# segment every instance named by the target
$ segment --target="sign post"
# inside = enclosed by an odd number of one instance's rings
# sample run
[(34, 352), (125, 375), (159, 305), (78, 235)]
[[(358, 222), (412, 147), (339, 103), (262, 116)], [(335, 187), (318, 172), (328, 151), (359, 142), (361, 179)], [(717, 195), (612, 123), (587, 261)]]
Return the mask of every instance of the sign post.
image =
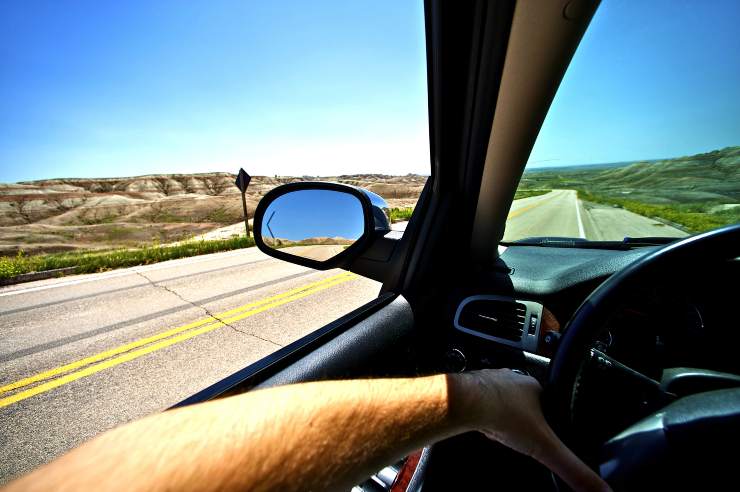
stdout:
[(248, 239), (250, 235), (250, 231), (248, 219), (248, 214), (245, 195), (248, 186), (251, 180), (251, 176), (245, 172), (243, 168), (240, 168), (236, 178), (235, 185), (240, 189), (241, 193), (243, 207), (243, 211), (246, 231), (246, 236)]

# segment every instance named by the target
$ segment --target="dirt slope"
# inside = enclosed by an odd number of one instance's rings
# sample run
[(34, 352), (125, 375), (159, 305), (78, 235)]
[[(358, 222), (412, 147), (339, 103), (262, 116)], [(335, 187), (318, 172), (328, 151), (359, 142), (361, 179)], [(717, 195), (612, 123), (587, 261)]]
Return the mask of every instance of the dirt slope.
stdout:
[[(105, 248), (134, 245), (150, 241), (172, 242), (243, 220), (239, 191), (234, 185), (235, 175), (226, 172), (208, 174), (162, 175), (98, 179), (53, 179), (0, 185), (0, 254), (15, 254), (20, 248), (27, 252), (58, 251), (86, 248)], [(387, 198), (391, 207), (414, 206), (427, 177), (418, 175), (394, 176), (365, 174), (328, 177), (280, 177), (254, 176), (246, 196), (250, 217), (258, 202), (265, 193), (279, 184), (304, 180), (322, 180), (340, 182), (366, 188)]]

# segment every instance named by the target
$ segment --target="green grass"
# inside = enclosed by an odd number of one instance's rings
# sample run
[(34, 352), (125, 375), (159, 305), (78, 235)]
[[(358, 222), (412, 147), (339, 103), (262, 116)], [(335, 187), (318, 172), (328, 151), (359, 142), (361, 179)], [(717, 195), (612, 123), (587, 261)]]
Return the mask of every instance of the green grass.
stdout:
[(239, 236), (228, 239), (192, 241), (170, 246), (153, 245), (135, 249), (123, 249), (99, 252), (85, 251), (27, 256), (20, 252), (16, 257), (0, 257), (0, 278), (5, 279), (24, 273), (37, 272), (69, 267), (75, 267), (75, 273), (94, 273), (114, 269), (155, 263), (169, 260), (254, 246), (254, 239)]
[(531, 197), (546, 194), (552, 191), (551, 189), (517, 189), (515, 195), (514, 200)]
[(578, 190), (579, 199), (595, 203), (620, 207), (643, 216), (657, 218), (672, 222), (684, 228), (689, 232), (697, 233), (740, 222), (740, 212), (738, 208), (715, 212), (709, 211), (718, 203), (708, 202), (664, 205), (650, 204), (635, 200), (612, 197), (592, 193), (582, 190)]
[(406, 221), (410, 219), (413, 213), (414, 209), (413, 207), (409, 207), (405, 208), (389, 208), (389, 215), (391, 223), (394, 223), (402, 221)]

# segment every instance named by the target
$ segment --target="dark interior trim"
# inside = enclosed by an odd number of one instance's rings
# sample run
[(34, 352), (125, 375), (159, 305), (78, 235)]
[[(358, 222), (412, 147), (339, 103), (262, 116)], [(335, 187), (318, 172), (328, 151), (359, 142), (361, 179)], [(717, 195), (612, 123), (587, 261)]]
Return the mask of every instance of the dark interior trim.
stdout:
[(473, 215), (477, 202), (474, 183), (479, 182), (484, 168), (488, 140), (497, 103), (499, 85), (502, 77), (515, 2), (509, 0), (461, 2), (446, 2), (442, 0), (426, 0), (426, 20), (430, 145), (433, 181), (426, 214), (420, 223), (416, 245), (411, 252), (400, 292), (422, 313), (425, 307), (415, 304), (432, 294), (426, 289), (437, 282), (431, 280), (440, 276), (454, 278), (460, 275), (462, 265), (469, 257), (469, 243), (458, 238), (469, 237), (473, 224)]

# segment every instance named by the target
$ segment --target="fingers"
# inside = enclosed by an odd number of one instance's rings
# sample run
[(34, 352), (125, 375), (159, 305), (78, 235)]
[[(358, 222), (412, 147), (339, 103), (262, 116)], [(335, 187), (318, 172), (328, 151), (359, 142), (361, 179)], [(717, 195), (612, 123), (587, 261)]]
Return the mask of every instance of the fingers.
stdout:
[(542, 388), (535, 378), (504, 369), (480, 371), (476, 376), (484, 382), (477, 387), (485, 389), (486, 394), (478, 396), (486, 399), (483, 410), (488, 418), (480, 429), (485, 435), (511, 448), (538, 460), (563, 479), (572, 488), (577, 491), (606, 491), (611, 490), (608, 485), (561, 441), (546, 421), (542, 412), (540, 398)]
[(536, 458), (568, 484), (575, 492), (600, 492), (611, 491), (610, 486), (596, 473), (589, 467), (569, 449), (553, 434), (552, 448), (544, 456)]

